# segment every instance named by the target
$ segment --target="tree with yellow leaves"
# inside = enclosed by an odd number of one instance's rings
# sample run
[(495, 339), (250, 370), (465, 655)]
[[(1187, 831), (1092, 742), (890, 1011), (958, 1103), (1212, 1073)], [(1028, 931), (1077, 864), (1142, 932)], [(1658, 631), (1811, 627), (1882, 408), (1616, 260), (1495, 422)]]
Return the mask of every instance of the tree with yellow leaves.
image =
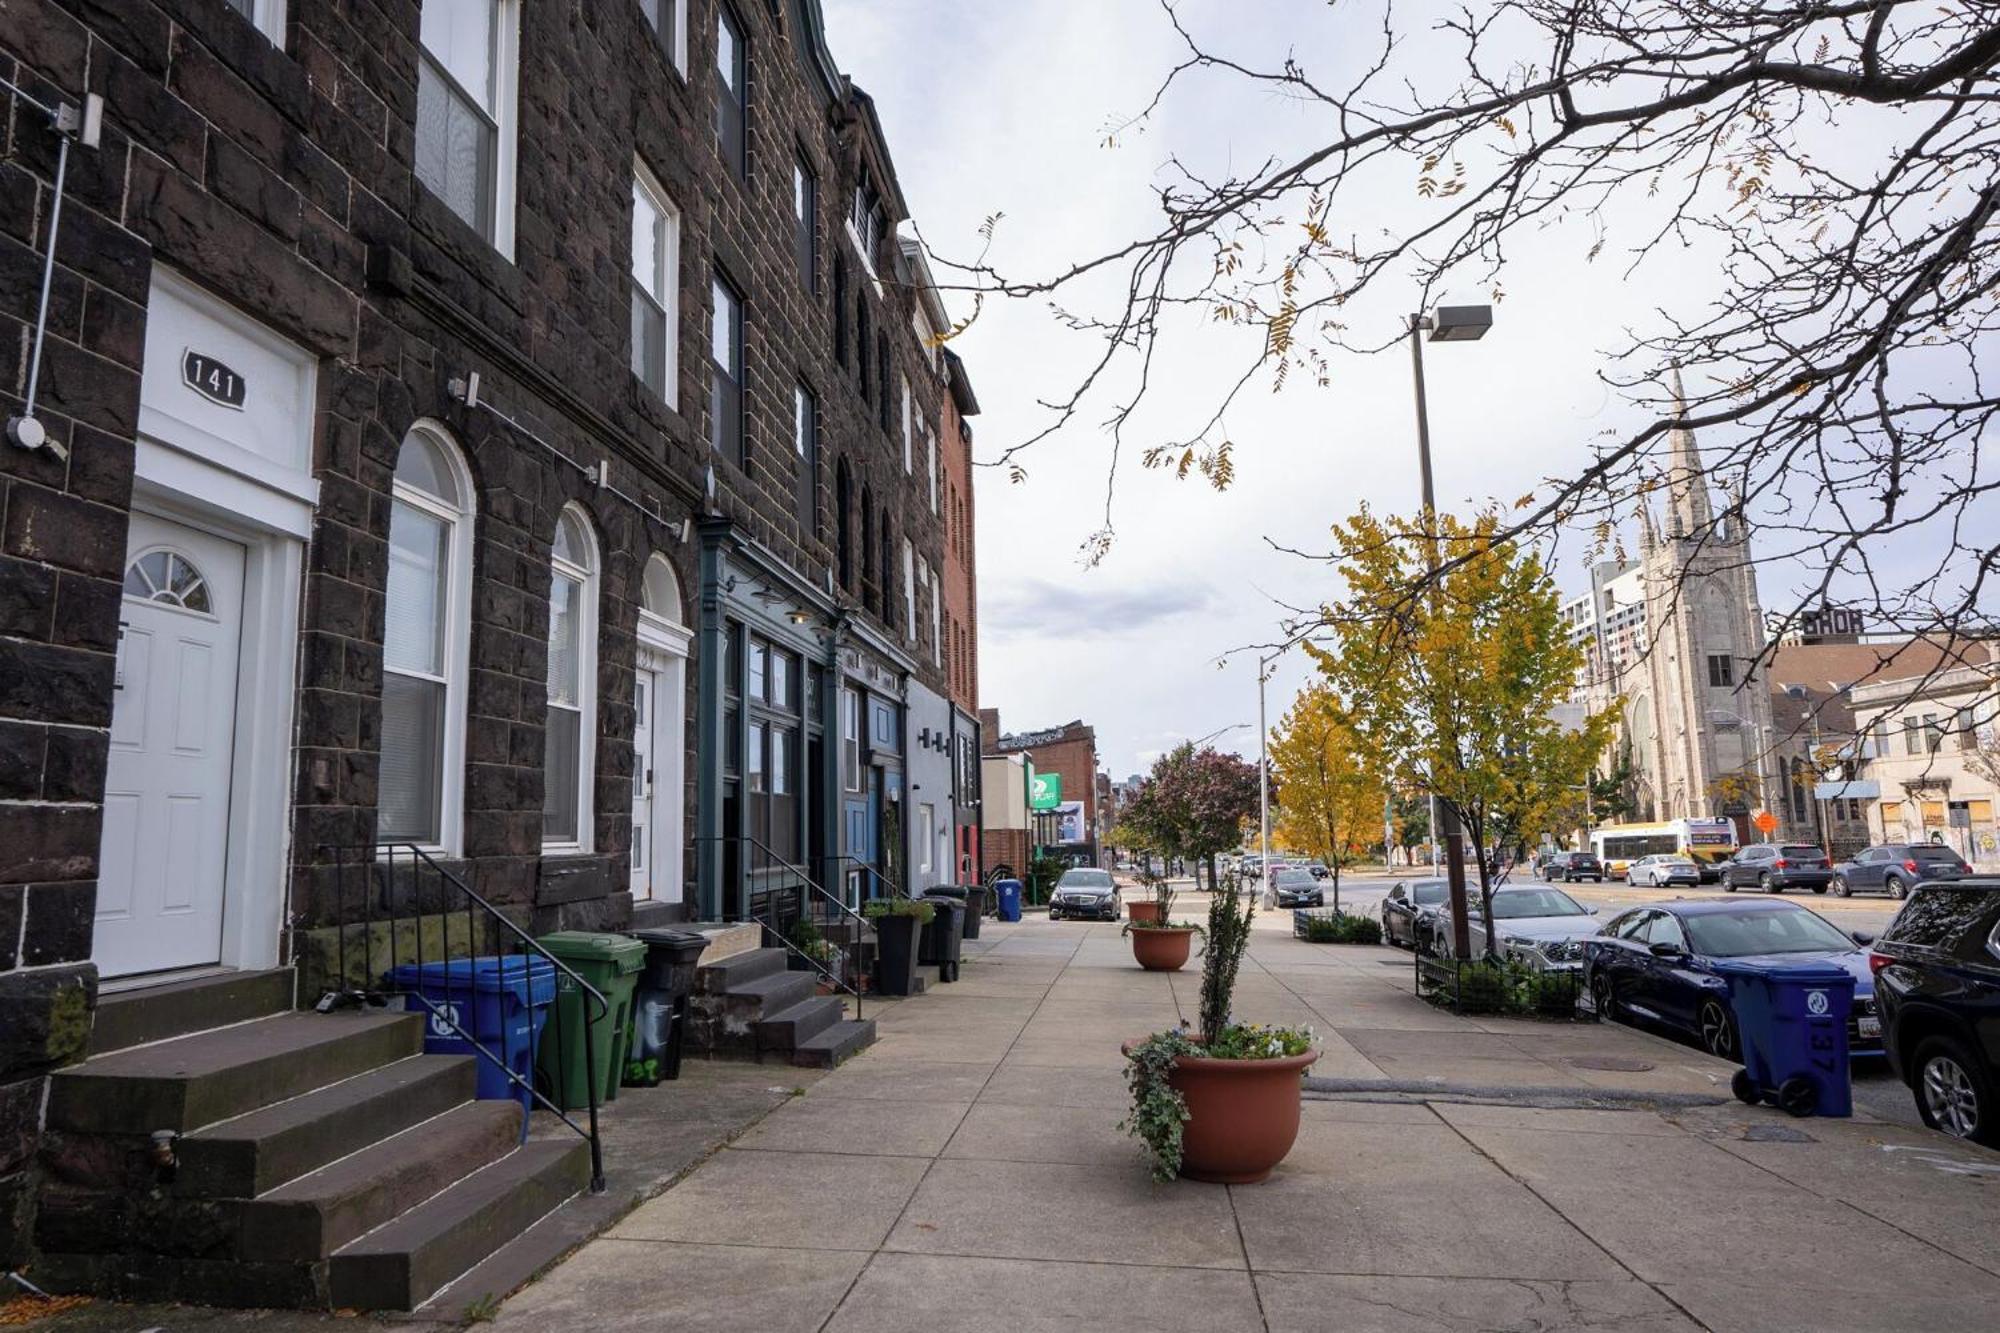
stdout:
[(1339, 910), (1340, 874), (1354, 847), (1372, 838), (1382, 827), (1385, 787), (1373, 757), (1359, 740), (1338, 695), (1325, 681), (1316, 681), (1302, 690), (1270, 738), (1269, 757), (1277, 799), (1275, 836), (1280, 843), (1319, 856), (1331, 870), (1335, 911)]
[(1616, 720), (1615, 705), (1589, 717), (1579, 730), (1566, 729), (1553, 713), (1571, 695), (1583, 657), (1561, 623), (1559, 593), (1539, 556), (1499, 537), (1496, 516), (1484, 513), (1468, 524), (1450, 515), (1382, 519), (1365, 508), (1335, 529), (1348, 595), (1322, 612), (1334, 649), (1309, 645), (1331, 687), (1349, 702), (1349, 723), (1390, 784), (1426, 789), (1457, 814), (1469, 837), (1479, 870), (1489, 953), (1496, 951), (1488, 852), (1495, 835), (1536, 836), (1589, 779), (1592, 762), (1604, 752)]

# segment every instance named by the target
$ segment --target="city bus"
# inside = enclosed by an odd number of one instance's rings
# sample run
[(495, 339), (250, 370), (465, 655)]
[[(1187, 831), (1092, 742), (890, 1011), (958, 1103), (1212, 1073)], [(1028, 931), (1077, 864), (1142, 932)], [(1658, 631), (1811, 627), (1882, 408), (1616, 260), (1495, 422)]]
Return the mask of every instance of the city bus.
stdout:
[(1610, 877), (1624, 878), (1632, 861), (1653, 854), (1679, 854), (1693, 860), (1701, 867), (1704, 880), (1713, 877), (1717, 863), (1731, 858), (1738, 849), (1738, 836), (1734, 822), (1726, 817), (1669, 820), (1655, 823), (1607, 825), (1591, 831), (1589, 843)]

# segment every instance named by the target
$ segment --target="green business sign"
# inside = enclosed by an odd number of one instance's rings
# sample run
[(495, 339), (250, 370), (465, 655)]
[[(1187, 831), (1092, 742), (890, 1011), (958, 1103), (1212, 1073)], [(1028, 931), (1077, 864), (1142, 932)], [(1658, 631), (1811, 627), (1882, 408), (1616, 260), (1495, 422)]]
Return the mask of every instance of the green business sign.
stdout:
[(1052, 810), (1062, 803), (1062, 781), (1059, 773), (1031, 773), (1029, 780), (1029, 806), (1035, 810)]

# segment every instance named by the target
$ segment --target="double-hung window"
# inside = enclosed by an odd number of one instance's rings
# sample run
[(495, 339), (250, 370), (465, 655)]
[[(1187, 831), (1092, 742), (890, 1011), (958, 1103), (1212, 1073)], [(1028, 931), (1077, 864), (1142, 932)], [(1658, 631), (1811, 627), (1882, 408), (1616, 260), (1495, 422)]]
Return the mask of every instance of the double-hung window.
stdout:
[(871, 279), (876, 276), (876, 267), (886, 228), (886, 220), (880, 197), (871, 185), (865, 181), (854, 190), (849, 219), (849, 234)]
[(1710, 654), (1707, 658), (1709, 680), (1711, 687), (1728, 687), (1734, 684), (1733, 659), (1725, 654)]
[(676, 70), (685, 74), (686, 64), (687, 32), (686, 28), (688, 0), (640, 0), (641, 8)]
[(633, 190), (631, 333), (632, 372), (671, 407), (678, 407), (677, 345), (679, 292), (679, 214), (657, 181), (642, 167), (635, 171)]
[(941, 590), (935, 569), (926, 562), (924, 567), (926, 584), (929, 592), (929, 611), (931, 642), (931, 658), (934, 664), (941, 665), (942, 655)]
[(899, 375), (901, 422), (902, 460), (906, 475), (913, 471), (913, 416), (909, 381), (906, 375)]
[(592, 813), (598, 572), (597, 547), (587, 519), (573, 504), (561, 511), (552, 552), (549, 615), (547, 703), (544, 768), (545, 796), (543, 846), (588, 851)]
[(286, 0), (225, 0), (229, 5), (249, 20), (273, 43), (282, 49), (287, 5)]
[(906, 536), (902, 544), (902, 558), (905, 608), (905, 639), (915, 643), (918, 633), (916, 596), (917, 580), (912, 542)]
[(713, 450), (743, 466), (747, 462), (744, 445), (744, 388), (742, 305), (738, 292), (719, 271), (712, 278), (711, 372), (710, 434)]
[(922, 427), (925, 444), (925, 453), (928, 482), (929, 511), (934, 515), (939, 514), (939, 473), (936, 434), (927, 421)]
[(747, 55), (742, 25), (726, 2), (717, 7), (717, 70), (715, 130), (720, 155), (739, 180), (747, 177)]
[(808, 292), (816, 292), (818, 272), (817, 214), (818, 184), (815, 174), (802, 158), (794, 158), (794, 251), (801, 281)]
[(418, 179), (503, 254), (511, 258), (513, 235), (519, 0), (431, 0), (421, 11), (414, 163)]
[(795, 450), (795, 496), (801, 532), (817, 536), (821, 533), (817, 490), (819, 471), (819, 413), (817, 396), (801, 382), (795, 386), (794, 436)]
[(393, 478), (385, 615), (377, 837), (384, 842), (410, 842), (457, 854), (464, 761), (464, 687), (467, 676), (473, 498), (469, 473), (448, 440), (429, 427), (418, 427), (402, 444)]

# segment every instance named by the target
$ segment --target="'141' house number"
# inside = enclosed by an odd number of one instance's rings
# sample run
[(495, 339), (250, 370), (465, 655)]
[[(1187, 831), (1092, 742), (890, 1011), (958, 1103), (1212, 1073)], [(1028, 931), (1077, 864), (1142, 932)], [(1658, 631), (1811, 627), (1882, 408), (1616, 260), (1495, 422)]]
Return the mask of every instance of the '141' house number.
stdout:
[(241, 409), (245, 401), (246, 383), (240, 374), (219, 360), (190, 349), (184, 352), (182, 368), (184, 382), (196, 392), (216, 403), (230, 408)]

